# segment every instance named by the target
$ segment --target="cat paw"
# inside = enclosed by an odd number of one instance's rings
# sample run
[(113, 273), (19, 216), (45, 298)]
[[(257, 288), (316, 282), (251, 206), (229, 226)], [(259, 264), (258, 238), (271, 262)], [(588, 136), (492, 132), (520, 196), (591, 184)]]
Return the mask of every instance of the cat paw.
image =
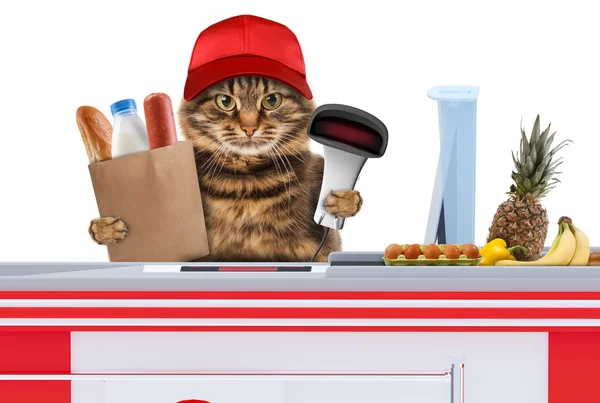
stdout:
[(325, 207), (329, 213), (341, 218), (345, 218), (352, 217), (358, 214), (363, 204), (363, 200), (359, 192), (355, 190), (342, 190), (338, 191), (332, 191), (330, 195), (326, 198)]
[(97, 218), (91, 221), (88, 231), (93, 241), (100, 245), (107, 246), (116, 244), (124, 239), (128, 232), (128, 226), (118, 217), (106, 217), (102, 218)]

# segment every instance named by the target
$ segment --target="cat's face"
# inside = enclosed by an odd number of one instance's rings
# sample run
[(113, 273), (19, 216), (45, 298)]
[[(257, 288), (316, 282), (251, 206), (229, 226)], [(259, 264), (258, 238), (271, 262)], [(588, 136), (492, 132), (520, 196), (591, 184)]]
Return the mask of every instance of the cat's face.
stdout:
[(244, 76), (224, 81), (213, 86), (191, 101), (183, 101), (179, 111), (179, 121), (185, 138), (193, 141), (195, 147), (200, 150), (231, 155), (272, 157), (276, 158), (278, 154), (294, 154), (309, 150), (309, 140), (306, 131), (316, 104), (284, 84), (269, 79)]

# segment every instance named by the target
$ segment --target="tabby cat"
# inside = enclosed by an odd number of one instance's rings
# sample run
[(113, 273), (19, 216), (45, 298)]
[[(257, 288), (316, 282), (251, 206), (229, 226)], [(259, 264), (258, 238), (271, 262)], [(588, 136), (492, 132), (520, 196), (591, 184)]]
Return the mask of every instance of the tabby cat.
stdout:
[[(245, 76), (226, 80), (213, 86), (191, 101), (182, 101), (178, 113), (179, 125), (184, 138), (193, 142), (206, 223), (210, 254), (203, 261), (309, 261), (317, 250), (326, 229), (313, 221), (322, 182), (324, 162), (322, 157), (311, 152), (306, 131), (316, 104), (280, 82), (260, 77)], [(106, 217), (93, 220), (88, 230), (95, 242), (104, 245), (119, 243), (127, 233), (127, 225), (118, 218)], [(330, 213), (346, 218), (356, 215), (362, 207), (362, 198), (356, 190), (333, 190), (324, 205)], [(341, 240), (338, 232), (332, 230), (315, 261), (326, 261), (330, 252), (341, 250)]]

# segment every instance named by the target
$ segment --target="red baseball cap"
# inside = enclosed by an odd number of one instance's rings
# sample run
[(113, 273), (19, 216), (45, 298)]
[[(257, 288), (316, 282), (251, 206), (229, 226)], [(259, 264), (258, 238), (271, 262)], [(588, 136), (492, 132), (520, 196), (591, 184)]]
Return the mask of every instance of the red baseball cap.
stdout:
[(308, 99), (312, 99), (312, 94), (307, 82), (303, 54), (299, 43), (293, 32), (285, 26), (276, 22), (250, 15), (240, 15), (219, 22), (210, 26), (200, 33), (193, 49), (184, 91), (184, 99), (189, 101), (211, 86), (223, 80), (244, 75), (254, 75), (277, 80), (295, 89)]

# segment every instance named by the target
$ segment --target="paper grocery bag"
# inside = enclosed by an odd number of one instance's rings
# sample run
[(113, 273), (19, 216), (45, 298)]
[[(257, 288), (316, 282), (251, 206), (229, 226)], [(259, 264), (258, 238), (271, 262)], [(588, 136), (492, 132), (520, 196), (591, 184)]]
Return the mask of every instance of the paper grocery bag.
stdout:
[(129, 233), (120, 243), (108, 246), (108, 253), (110, 262), (186, 262), (208, 255), (209, 251), (202, 204), (192, 143), (186, 141), (169, 146), (88, 165), (100, 215), (104, 217), (120, 217), (129, 228)]

